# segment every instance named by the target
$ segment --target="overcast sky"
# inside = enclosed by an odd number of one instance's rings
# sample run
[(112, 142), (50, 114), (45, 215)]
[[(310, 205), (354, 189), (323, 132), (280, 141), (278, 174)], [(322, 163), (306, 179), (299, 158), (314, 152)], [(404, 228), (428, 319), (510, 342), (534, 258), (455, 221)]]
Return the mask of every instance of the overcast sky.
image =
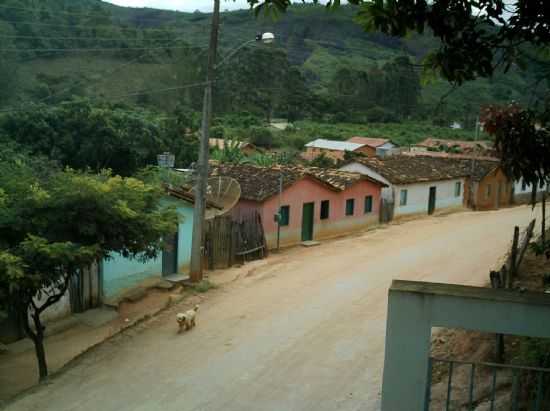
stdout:
[[(147, 7), (163, 9), (187, 11), (190, 12), (197, 10), (208, 12), (212, 11), (213, 5), (213, 0), (105, 0), (105, 1), (122, 6), (135, 7)], [(222, 10), (227, 10), (244, 9), (248, 8), (247, 0), (223, 0), (221, 6)]]

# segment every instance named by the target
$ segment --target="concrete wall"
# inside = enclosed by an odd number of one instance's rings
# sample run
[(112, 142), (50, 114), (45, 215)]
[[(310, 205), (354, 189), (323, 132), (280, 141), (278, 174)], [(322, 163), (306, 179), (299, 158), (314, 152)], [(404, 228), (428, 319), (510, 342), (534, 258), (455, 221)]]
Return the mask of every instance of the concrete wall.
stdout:
[[(302, 218), (303, 204), (314, 202), (314, 220), (313, 239), (320, 240), (364, 229), (379, 222), (380, 186), (368, 181), (359, 181), (351, 187), (342, 192), (335, 191), (314, 179), (305, 177), (283, 191), (281, 205), (290, 207), (289, 226), (281, 226), (281, 245), (286, 246), (301, 243)], [(241, 200), (236, 212), (243, 212), (254, 209), (258, 210), (261, 215), (267, 242), (269, 248), (276, 248), (277, 234), (277, 224), (274, 220), (274, 215), (278, 212), (279, 200), (278, 196), (273, 196), (262, 204), (249, 201)], [(323, 200), (330, 200), (330, 211), (329, 218), (325, 220), (320, 220), (320, 205)], [(345, 209), (346, 199), (355, 198), (355, 208), (353, 216), (345, 216)], [(369, 195), (373, 197), (373, 205), (372, 212), (364, 214), (364, 198)]]
[[(102, 262), (102, 273), (103, 295), (108, 298), (120, 293), (137, 285), (141, 282), (147, 279), (157, 277), (162, 278), (162, 251), (156, 258), (143, 262), (138, 259), (126, 258), (117, 253), (113, 254), (110, 259), (107, 259)], [(185, 202), (171, 199), (166, 199), (162, 203), (175, 205), (181, 220), (178, 229), (178, 268), (179, 272), (186, 272), (189, 268), (190, 263), (193, 217), (193, 205)]]
[[(440, 211), (445, 209), (462, 207), (464, 199), (463, 195), (465, 179), (457, 179), (410, 184), (393, 186), (394, 196), (394, 217), (415, 214), (427, 214), (428, 210), (429, 196), (430, 187), (436, 187), (436, 200), (435, 211)], [(407, 190), (407, 204), (402, 206), (400, 203), (401, 190)], [(460, 194), (456, 197), (455, 190), (456, 183), (460, 183)]]
[(460, 328), (490, 333), (497, 333), (544, 338), (550, 338), (550, 325), (547, 320), (550, 316), (550, 296), (542, 293), (520, 293), (510, 290), (405, 281), (394, 281), (389, 292), (382, 394), (382, 411), (402, 410), (405, 403), (407, 411), (423, 411), (428, 375), (428, 359), (430, 354), (431, 334), (432, 327)]

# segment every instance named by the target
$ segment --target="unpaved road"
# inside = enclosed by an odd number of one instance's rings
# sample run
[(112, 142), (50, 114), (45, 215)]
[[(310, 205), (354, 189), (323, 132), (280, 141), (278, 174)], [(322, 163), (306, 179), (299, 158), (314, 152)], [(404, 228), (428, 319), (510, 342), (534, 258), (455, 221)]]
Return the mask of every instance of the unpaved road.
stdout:
[(392, 278), (481, 285), (486, 282), (489, 269), (493, 268), (510, 243), (514, 223), (525, 227), (532, 215), (530, 207), (518, 207), (492, 212), (466, 212), (443, 217), (434, 217), (391, 226), (358, 236), (327, 242), (313, 249), (296, 248), (262, 262), (243, 267), (241, 278), (209, 294), (200, 309), (197, 328), (186, 334), (177, 335), (173, 313), (168, 313), (138, 329), (114, 339), (89, 353), (51, 382), (24, 396), (7, 407), (8, 411), (37, 410), (167, 411), (208, 410), (224, 411), (351, 410), (378, 410), (383, 361), (387, 291)]

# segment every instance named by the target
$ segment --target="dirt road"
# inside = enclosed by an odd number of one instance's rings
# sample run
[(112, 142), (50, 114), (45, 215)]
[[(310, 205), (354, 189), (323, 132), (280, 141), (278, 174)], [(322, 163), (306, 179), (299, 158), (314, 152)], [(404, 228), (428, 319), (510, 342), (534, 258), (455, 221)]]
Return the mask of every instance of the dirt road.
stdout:
[(327, 242), (315, 248), (295, 248), (268, 260), (243, 267), (239, 279), (212, 292), (200, 308), (197, 328), (186, 334), (177, 335), (173, 313), (167, 313), (149, 324), (113, 340), (86, 355), (61, 375), (7, 407), (8, 411), (37, 410), (167, 411), (208, 410), (224, 411), (357, 410), (379, 410), (384, 344), (387, 290), (393, 278), (482, 285), (487, 279), (487, 274), (510, 244), (514, 224), (525, 226), (533, 214), (528, 206), (492, 212), (475, 213), (471, 212), (424, 219), (387, 227), (358, 236)]

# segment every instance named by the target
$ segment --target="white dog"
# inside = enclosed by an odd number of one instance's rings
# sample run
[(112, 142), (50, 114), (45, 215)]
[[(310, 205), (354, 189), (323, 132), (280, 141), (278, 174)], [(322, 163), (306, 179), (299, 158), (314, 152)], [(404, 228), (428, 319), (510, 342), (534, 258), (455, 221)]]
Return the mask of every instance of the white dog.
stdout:
[(196, 314), (199, 308), (199, 305), (195, 305), (194, 309), (189, 310), (184, 313), (177, 313), (176, 318), (178, 325), (178, 332), (181, 332), (184, 328), (186, 331), (192, 328), (196, 325)]

